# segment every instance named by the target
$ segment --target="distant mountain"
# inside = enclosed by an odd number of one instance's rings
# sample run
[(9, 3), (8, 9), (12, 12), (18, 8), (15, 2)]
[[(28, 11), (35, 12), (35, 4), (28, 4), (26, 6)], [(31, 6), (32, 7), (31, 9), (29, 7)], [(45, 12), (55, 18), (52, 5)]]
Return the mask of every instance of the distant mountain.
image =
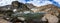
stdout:
[(56, 10), (59, 9), (57, 6), (50, 4), (47, 5), (38, 7), (39, 8), (43, 10), (44, 9), (49, 9), (50, 8), (55, 10), (56, 8)]
[(56, 11), (60, 11), (58, 7), (54, 5), (50, 4), (42, 6), (39, 7), (35, 7), (37, 8), (31, 11), (38, 12), (45, 12)]
[(32, 5), (34, 4), (28, 3), (24, 3), (28, 6), (27, 7), (31, 9), (31, 8), (35, 8), (37, 6)]

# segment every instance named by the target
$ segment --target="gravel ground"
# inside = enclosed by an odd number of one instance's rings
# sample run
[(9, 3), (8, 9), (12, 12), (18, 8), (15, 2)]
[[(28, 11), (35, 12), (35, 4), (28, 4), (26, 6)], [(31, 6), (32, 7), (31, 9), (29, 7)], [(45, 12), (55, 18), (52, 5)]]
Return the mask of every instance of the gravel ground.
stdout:
[(7, 21), (3, 19), (2, 18), (3, 14), (0, 14), (0, 23), (12, 23)]
[(0, 23), (12, 23), (5, 20), (0, 18)]

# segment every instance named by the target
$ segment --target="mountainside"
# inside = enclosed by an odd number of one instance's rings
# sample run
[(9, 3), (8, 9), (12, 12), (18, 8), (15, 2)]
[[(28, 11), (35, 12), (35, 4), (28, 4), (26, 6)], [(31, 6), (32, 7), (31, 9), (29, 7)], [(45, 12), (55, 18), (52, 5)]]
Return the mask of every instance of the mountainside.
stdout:
[(37, 11), (35, 12), (39, 11), (43, 11), (54, 10), (58, 11), (59, 8), (58, 7), (51, 4), (48, 4), (48, 5), (37, 7), (36, 6)]
[(35, 12), (46, 13), (52, 13), (56, 15), (59, 15), (60, 11), (60, 9), (58, 7), (51, 4), (48, 5), (37, 7), (34, 9), (33, 7), (32, 11)]
[(51, 4), (48, 4), (48, 5), (37, 7), (40, 8), (44, 8), (42, 9), (51, 8), (58, 9), (58, 7)]

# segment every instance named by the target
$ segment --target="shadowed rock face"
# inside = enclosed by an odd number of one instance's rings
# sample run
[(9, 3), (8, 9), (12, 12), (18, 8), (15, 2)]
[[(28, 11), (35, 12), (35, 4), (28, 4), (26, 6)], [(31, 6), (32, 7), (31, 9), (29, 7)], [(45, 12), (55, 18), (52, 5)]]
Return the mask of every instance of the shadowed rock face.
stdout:
[(13, 1), (11, 5), (8, 5), (0, 7), (0, 11), (4, 11), (9, 10), (17, 9), (17, 11), (31, 11), (27, 6), (26, 4), (21, 3), (17, 1)]
[(13, 7), (11, 8), (16, 8), (20, 10), (21, 11), (26, 11), (30, 10), (27, 6), (26, 4), (21, 3), (17, 1), (13, 1), (12, 4)]

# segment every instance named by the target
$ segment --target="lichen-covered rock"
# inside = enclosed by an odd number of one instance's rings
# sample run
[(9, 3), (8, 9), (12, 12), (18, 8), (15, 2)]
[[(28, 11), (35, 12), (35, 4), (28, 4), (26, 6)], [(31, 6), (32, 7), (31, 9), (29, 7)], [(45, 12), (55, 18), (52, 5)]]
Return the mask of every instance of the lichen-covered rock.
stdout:
[(42, 19), (42, 21), (48, 21), (48, 23), (58, 23), (59, 20), (58, 17), (50, 14), (45, 14), (45, 15)]

